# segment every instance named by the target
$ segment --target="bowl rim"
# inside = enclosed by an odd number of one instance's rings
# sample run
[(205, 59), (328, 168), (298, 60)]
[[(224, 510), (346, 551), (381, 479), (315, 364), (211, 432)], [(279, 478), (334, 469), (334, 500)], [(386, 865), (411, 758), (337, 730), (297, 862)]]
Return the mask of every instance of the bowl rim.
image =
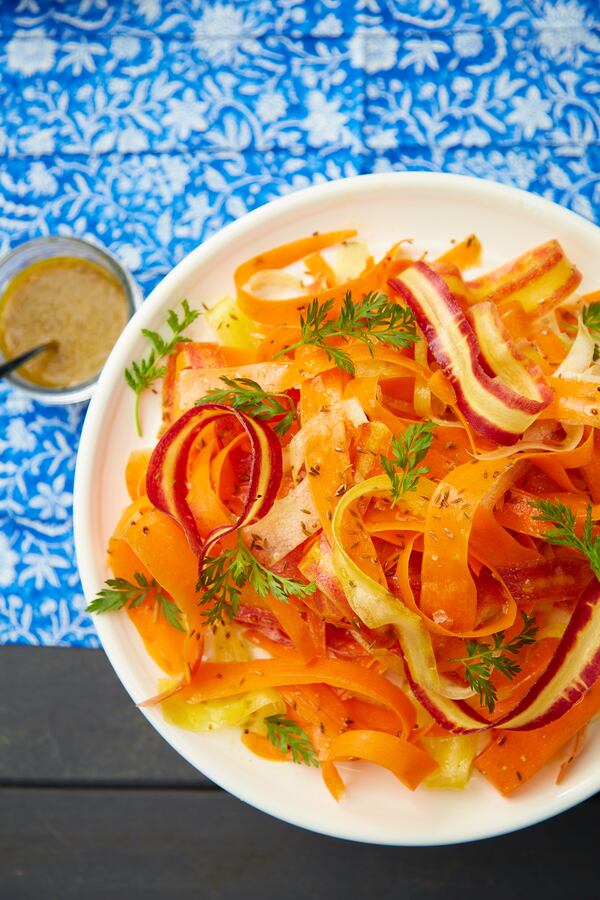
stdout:
[[(18, 244), (0, 256), (0, 279), (7, 264), (37, 247), (50, 249), (61, 244), (69, 246), (73, 249), (73, 255), (86, 259), (83, 253), (84, 249), (97, 254), (107, 271), (117, 278), (125, 291), (128, 308), (127, 324), (141, 307), (144, 299), (142, 290), (130, 272), (109, 249), (99, 242), (94, 242), (72, 235), (47, 235), (36, 237)], [(5, 376), (5, 380), (16, 390), (39, 402), (54, 406), (71, 404), (88, 400), (92, 395), (102, 369), (89, 379), (71, 387), (61, 388), (45, 388), (40, 385), (35, 385), (12, 373)], [(49, 253), (34, 261), (39, 262), (52, 259), (64, 254)], [(5, 358), (0, 349), (0, 361)], [(12, 280), (18, 272), (10, 276)]]
[[(273, 200), (255, 209), (218, 231), (184, 257), (158, 284), (121, 334), (101, 374), (84, 422), (76, 464), (74, 494), (74, 530), (76, 555), (85, 595), (91, 599), (97, 588), (94, 578), (93, 519), (91, 512), (94, 448), (102, 433), (104, 412), (111, 399), (111, 387), (123, 368), (124, 351), (141, 326), (147, 326), (157, 312), (171, 302), (174, 288), (188, 278), (201, 264), (218, 255), (237, 239), (268, 222), (273, 215), (283, 210), (292, 213), (324, 195), (331, 197), (388, 186), (392, 182), (426, 190), (443, 184), (445, 188), (459, 190), (466, 203), (475, 192), (481, 197), (512, 199), (517, 209), (525, 204), (532, 213), (541, 216), (558, 210), (574, 231), (600, 242), (600, 228), (593, 223), (547, 199), (515, 187), (468, 176), (445, 173), (417, 171), (361, 175), (318, 184)], [(600, 787), (600, 765), (595, 776), (584, 779), (564, 795), (536, 797), (526, 806), (519, 805), (511, 822), (499, 827), (489, 822), (477, 829), (463, 830), (458, 822), (453, 838), (421, 836), (412, 840), (372, 834), (351, 825), (343, 829), (322, 826), (291, 810), (282, 810), (274, 799), (265, 797), (258, 800), (215, 761), (214, 765), (204, 763), (201, 770), (190, 752), (178, 745), (163, 719), (152, 715), (152, 710), (140, 709), (142, 713), (167, 742), (196, 769), (240, 800), (281, 820), (323, 835), (371, 844), (395, 846), (428, 846), (451, 845), (499, 836), (531, 826), (569, 809), (593, 795)], [(104, 650), (115, 672), (134, 702), (139, 702), (126, 662), (105, 637), (108, 632), (107, 624), (94, 615), (94, 623)]]

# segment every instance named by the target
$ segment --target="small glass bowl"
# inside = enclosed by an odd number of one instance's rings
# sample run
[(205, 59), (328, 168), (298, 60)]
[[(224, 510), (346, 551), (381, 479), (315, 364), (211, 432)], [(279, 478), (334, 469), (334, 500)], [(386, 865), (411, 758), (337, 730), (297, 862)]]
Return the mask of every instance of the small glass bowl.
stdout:
[[(129, 312), (129, 320), (144, 301), (142, 291), (130, 274), (107, 249), (75, 237), (50, 236), (31, 240), (18, 246), (0, 259), (0, 297), (4, 294), (9, 282), (20, 272), (31, 264), (44, 260), (64, 256), (80, 258), (94, 263), (107, 271), (118, 280), (124, 290)], [(54, 388), (33, 384), (20, 376), (15, 372), (5, 376), (5, 380), (37, 400), (47, 404), (69, 404), (89, 399), (100, 374), (101, 369), (94, 377), (80, 384), (64, 388)], [(0, 349), (0, 361), (6, 359)]]

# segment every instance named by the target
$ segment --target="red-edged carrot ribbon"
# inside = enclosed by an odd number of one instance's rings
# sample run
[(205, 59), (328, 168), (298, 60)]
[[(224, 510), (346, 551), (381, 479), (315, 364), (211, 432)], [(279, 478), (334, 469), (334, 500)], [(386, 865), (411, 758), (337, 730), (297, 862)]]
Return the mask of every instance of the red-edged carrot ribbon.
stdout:
[[(183, 529), (192, 548), (198, 557), (200, 570), (209, 550), (218, 540), (257, 520), (267, 513), (275, 501), (282, 477), (282, 454), (280, 442), (268, 426), (222, 404), (206, 404), (189, 410), (174, 423), (163, 436), (154, 450), (149, 462), (147, 476), (147, 491), (150, 502), (158, 509), (174, 518)], [(195, 441), (206, 426), (224, 416), (232, 416), (239, 424), (250, 442), (250, 468), (247, 498), (240, 516), (232, 523), (226, 523), (214, 528), (203, 541), (187, 499), (188, 487), (188, 464)]]
[[(471, 425), (478, 433), (500, 444), (514, 444), (552, 399), (552, 392), (539, 373), (533, 372), (516, 356), (501, 329), (499, 319), (486, 308), (481, 310), (479, 329), (489, 351), (484, 358), (473, 327), (445, 282), (431, 267), (422, 262), (416, 262), (396, 278), (390, 279), (388, 283), (412, 309), (434, 356), (455, 389), (458, 407)], [(516, 380), (518, 388), (512, 388)]]
[(566, 256), (559, 242), (555, 240), (551, 240), (530, 250), (499, 268), (466, 283), (471, 303), (489, 299), (503, 309), (505, 303), (517, 301), (532, 317), (544, 315), (568, 297), (578, 287), (582, 277), (576, 267)]
[(435, 694), (414, 679), (408, 666), (406, 672), (408, 681), (415, 696), (440, 726), (453, 733), (466, 733), (494, 728), (517, 730), (532, 730), (552, 723), (569, 711), (600, 679), (600, 584), (595, 580), (583, 593), (574, 610), (568, 625), (546, 670), (512, 711), (494, 722), (487, 721), (463, 701), (453, 701)]

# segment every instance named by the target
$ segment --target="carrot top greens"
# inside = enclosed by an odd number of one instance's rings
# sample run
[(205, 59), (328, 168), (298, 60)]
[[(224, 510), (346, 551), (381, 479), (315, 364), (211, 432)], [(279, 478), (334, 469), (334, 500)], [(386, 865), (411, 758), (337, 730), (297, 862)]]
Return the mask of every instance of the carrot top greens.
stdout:
[(241, 378), (233, 379), (222, 375), (220, 379), (225, 385), (227, 389), (211, 389), (203, 397), (196, 401), (196, 405), (202, 405), (206, 403), (223, 403), (258, 420), (269, 422), (275, 433), (281, 437), (285, 435), (297, 418), (297, 411), (293, 400), (287, 393), (274, 393), (263, 390), (257, 382), (248, 378)]
[(466, 656), (451, 660), (464, 664), (466, 677), (470, 686), (478, 695), (481, 705), (485, 705), (491, 714), (494, 710), (497, 700), (497, 689), (490, 679), (494, 670), (512, 680), (521, 670), (519, 663), (508, 654), (516, 655), (523, 647), (534, 643), (538, 629), (535, 623), (535, 617), (522, 612), (523, 625), (520, 634), (505, 642), (505, 631), (500, 631), (493, 635), (491, 644), (473, 640), (465, 641)]
[(379, 456), (381, 463), (390, 480), (390, 489), (393, 507), (405, 493), (415, 491), (420, 477), (429, 471), (428, 466), (419, 466), (432, 444), (435, 422), (421, 422), (409, 425), (403, 435), (396, 436), (392, 440), (392, 458), (389, 459), (383, 455)]
[(182, 300), (182, 318), (172, 309), (168, 310), (167, 324), (172, 334), (171, 338), (166, 340), (157, 332), (142, 328), (141, 333), (151, 342), (152, 348), (147, 356), (138, 361), (133, 361), (130, 368), (126, 368), (124, 374), (126, 382), (136, 395), (135, 408), (135, 417), (137, 432), (141, 436), (142, 432), (139, 411), (139, 402), (142, 392), (155, 381), (163, 377), (166, 372), (166, 368), (160, 361), (175, 352), (177, 344), (191, 340), (183, 334), (200, 314), (200, 310), (191, 310), (187, 300)]
[(241, 590), (247, 583), (261, 598), (270, 595), (283, 602), (287, 602), (291, 596), (306, 597), (315, 591), (315, 585), (279, 575), (271, 571), (259, 562), (254, 555), (244, 544), (240, 533), (234, 547), (224, 551), (219, 555), (206, 557), (198, 579), (197, 590), (201, 595), (201, 605), (206, 607), (204, 614), (208, 623), (212, 623), (222, 620), (226, 616), (233, 620), (241, 601)]
[(348, 352), (342, 347), (330, 344), (331, 339), (340, 338), (352, 339), (366, 344), (373, 355), (374, 343), (384, 343), (396, 349), (406, 348), (418, 340), (413, 313), (410, 309), (391, 300), (385, 294), (375, 291), (365, 295), (361, 301), (354, 302), (350, 293), (346, 293), (339, 316), (329, 319), (334, 304), (332, 299), (321, 303), (315, 298), (300, 317), (301, 339), (274, 356), (277, 358), (303, 345), (312, 345), (321, 348), (333, 364), (352, 375), (355, 371), (354, 364)]
[(298, 723), (284, 715), (279, 714), (265, 717), (264, 721), (267, 729), (267, 737), (275, 747), (283, 753), (290, 752), (295, 763), (318, 767), (319, 763), (316, 751), (308, 736)]

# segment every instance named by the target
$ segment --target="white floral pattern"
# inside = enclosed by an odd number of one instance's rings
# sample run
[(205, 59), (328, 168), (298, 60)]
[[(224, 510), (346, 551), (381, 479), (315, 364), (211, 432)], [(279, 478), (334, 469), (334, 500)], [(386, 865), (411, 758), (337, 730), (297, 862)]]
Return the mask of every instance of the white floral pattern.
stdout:
[[(600, 9), (596, 0), (158, 0), (0, 0), (0, 253), (31, 237), (51, 233), (74, 234), (107, 244), (133, 272), (146, 291), (199, 242), (232, 219), (277, 196), (323, 180), (372, 171), (419, 169), (468, 173), (535, 191), (594, 219), (600, 203), (600, 82), (597, 65), (600, 49)], [(98, 645), (77, 577), (72, 534), (72, 479), (83, 408), (50, 410), (0, 385), (0, 643)]]

